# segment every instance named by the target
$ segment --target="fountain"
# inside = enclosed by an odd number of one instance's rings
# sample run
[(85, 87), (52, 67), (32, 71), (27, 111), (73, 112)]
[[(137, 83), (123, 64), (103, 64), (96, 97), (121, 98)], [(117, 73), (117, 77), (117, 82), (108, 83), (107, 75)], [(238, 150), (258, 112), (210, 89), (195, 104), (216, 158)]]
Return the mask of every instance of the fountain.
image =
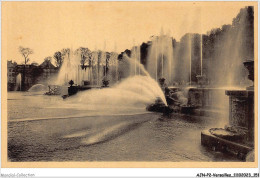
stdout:
[(140, 75), (140, 71), (141, 72), (139, 67), (138, 67), (137, 63), (141, 63), (141, 59), (140, 46), (135, 46), (135, 42), (131, 51), (131, 58), (136, 59), (136, 60), (133, 66), (131, 66), (132, 73), (135, 75)]
[[(243, 65), (243, 59), (248, 58), (252, 58), (253, 53), (250, 48), (244, 47), (248, 39), (246, 39), (249, 32), (254, 29), (249, 29), (245, 30), (246, 23), (248, 23), (246, 19), (248, 13), (243, 13), (246, 11), (241, 11), (239, 18), (241, 18), (239, 24), (232, 24), (236, 26), (236, 31), (232, 30), (231, 25), (221, 27), (222, 28), (220, 41), (216, 44), (210, 42), (215, 39), (214, 35), (218, 32), (212, 31), (212, 35), (209, 36), (205, 35), (197, 35), (197, 49), (201, 48), (200, 49), (200, 54), (195, 55), (192, 60), (197, 60), (197, 70), (193, 69), (193, 75), (195, 70), (197, 81), (197, 86), (190, 88), (189, 93), (189, 103), (195, 106), (200, 107), (202, 112), (209, 109), (213, 108), (213, 110), (217, 109), (220, 116), (224, 111), (224, 104), (228, 102), (228, 97), (226, 97), (225, 92), (226, 89), (233, 88), (241, 89), (246, 86), (245, 82), (249, 82), (245, 78), (246, 71)], [(213, 52), (209, 52), (211, 48), (214, 49)], [(203, 65), (206, 66), (203, 70)], [(195, 79), (193, 76), (193, 81)]]
[[(229, 125), (226, 125), (225, 128), (212, 128), (208, 130), (201, 133), (201, 143), (207, 147), (211, 147), (215, 150), (223, 151), (231, 153), (237, 155), (240, 159), (245, 160), (247, 154), (254, 149), (254, 133), (255, 135), (254, 128), (254, 90), (252, 86), (244, 90), (226, 90), (226, 93), (229, 97)], [(243, 63), (248, 70), (249, 70), (249, 74), (248, 78), (253, 81), (254, 79), (254, 61), (247, 61)]]
[[(64, 57), (64, 62), (61, 68), (57, 83), (60, 85), (67, 85), (69, 80), (73, 81), (68, 88), (69, 91), (73, 88), (73, 92), (68, 92), (67, 94), (63, 95), (63, 98), (67, 98), (68, 96), (75, 95), (78, 91), (87, 89), (86, 85), (85, 87), (81, 86), (80, 83), (82, 81), (87, 77), (91, 83), (91, 84), (95, 83), (103, 88), (107, 88), (110, 82), (115, 83), (119, 80), (119, 72), (120, 74), (120, 78), (125, 77), (126, 79), (137, 75), (143, 75), (148, 76), (155, 71), (157, 73), (155, 77), (157, 81), (157, 78), (163, 79), (165, 75), (167, 82), (172, 83), (172, 76), (173, 54), (172, 38), (167, 35), (163, 35), (163, 31), (160, 36), (153, 43), (150, 49), (150, 56), (148, 62), (150, 61), (150, 65), (148, 64), (148, 71), (145, 70), (143, 65), (140, 63), (141, 59), (141, 52), (139, 46), (133, 46), (131, 54), (131, 58), (124, 54), (123, 61), (118, 62), (118, 54), (114, 53), (103, 52), (103, 51), (92, 52), (91, 58), (87, 64), (83, 64), (80, 68), (79, 62), (81, 57), (74, 54), (70, 48)], [(162, 88), (152, 92), (157, 92), (161, 93), (159, 97), (161, 99), (155, 98), (152, 103), (156, 102), (155, 106), (159, 108), (159, 110), (164, 110), (163, 107), (168, 107), (164, 94), (161, 89), (165, 92), (165, 87), (160, 87)], [(158, 67), (154, 70), (149, 67), (154, 63), (153, 59)], [(157, 85), (159, 84), (156, 82), (152, 82)], [(154, 50), (156, 55), (154, 56)], [(92, 87), (88, 87), (89, 90)], [(147, 110), (153, 110), (152, 108)], [(104, 47), (105, 50), (105, 44)]]
[(110, 83), (113, 84), (118, 82), (118, 54), (116, 52), (112, 52), (111, 51), (110, 56), (108, 64), (109, 69), (108, 72), (108, 80), (110, 80)]
[(60, 107), (64, 106), (64, 107), (68, 106), (71, 108), (75, 108), (79, 109), (81, 108), (85, 110), (91, 109), (92, 110), (96, 110), (100, 113), (110, 113), (110, 114), (119, 112), (125, 108), (129, 108), (129, 112), (132, 110), (137, 110), (145, 112), (147, 106), (155, 102), (158, 98), (163, 103), (164, 109), (167, 104), (163, 93), (156, 81), (153, 80), (150, 76), (144, 75), (137, 75), (135, 76), (130, 76), (124, 80), (117, 84), (113, 86), (101, 89), (95, 89), (83, 91), (72, 97), (69, 97), (65, 102), (61, 103)]
[[(226, 87), (233, 87), (237, 86), (238, 81), (242, 79), (244, 71), (237, 60), (241, 61), (244, 56), (250, 56), (247, 51), (243, 49), (244, 46), (239, 42), (245, 32), (244, 25), (246, 15), (241, 15), (242, 20), (240, 25), (236, 24), (234, 19), (234, 24), (221, 27), (224, 29), (214, 29), (209, 35), (203, 34), (188, 33), (183, 36), (179, 42), (167, 35), (162, 31), (159, 36), (153, 36), (147, 44), (148, 53), (144, 55), (143, 50), (141, 55), (141, 47), (133, 43), (133, 47), (128, 55), (131, 56), (130, 60), (117, 60), (118, 55), (101, 51), (92, 52), (91, 61), (85, 69), (91, 84), (95, 83), (97, 85), (104, 88), (111, 86), (119, 80), (139, 75), (145, 75), (140, 65), (141, 57), (150, 76), (160, 83), (164, 78), (165, 87), (161, 83), (161, 87), (165, 95), (168, 89), (167, 93), (171, 93), (174, 98), (180, 90), (188, 91), (186, 95), (181, 97), (184, 110), (196, 109), (199, 115), (209, 114), (218, 115), (222, 114), (228, 99), (225, 95), (225, 91)], [(78, 59), (71, 54), (73, 53), (68, 53), (67, 58), (64, 63), (66, 70), (61, 70), (62, 75), (65, 75), (66, 83), (70, 80), (74, 81), (76, 85), (80, 85), (80, 80), (85, 77), (79, 77), (75, 78), (73, 74), (69, 74), (62, 71), (76, 71), (76, 76), (83, 76), (78, 72)], [(166, 99), (170, 103), (177, 103), (169, 94)], [(188, 98), (188, 102), (184, 102), (184, 98)], [(176, 86), (170, 86), (174, 83)], [(104, 42), (104, 50), (106, 45)], [(233, 29), (232, 25), (236, 27)]]
[(85, 81), (92, 81), (90, 73), (91, 71), (91, 63), (89, 59), (86, 60), (86, 63), (82, 63), (81, 65), (81, 60), (82, 56), (78, 54), (74, 53), (72, 49), (67, 49), (64, 56), (64, 60), (59, 72), (58, 79), (57, 77), (56, 85), (61, 85), (59, 86), (66, 85), (71, 80), (72, 80), (78, 85), (82, 85), (82, 82)]
[[(144, 109), (152, 103), (156, 102), (156, 111), (164, 112), (165, 111), (170, 112), (163, 92), (156, 81), (151, 78), (149, 73), (145, 69), (143, 65), (138, 62), (136, 58), (130, 58), (124, 53), (122, 62), (127, 66), (128, 70), (124, 70), (126, 78), (120, 82), (115, 84), (114, 86), (108, 87), (108, 83), (110, 75), (109, 70), (104, 68), (104, 76), (102, 81), (103, 83), (102, 90), (96, 89), (98, 88), (93, 88), (89, 91), (85, 91), (78, 93), (81, 87), (74, 84), (74, 82), (72, 79), (69, 83), (70, 85), (68, 89), (68, 95), (63, 95), (63, 99), (68, 98), (66, 103), (73, 103), (76, 99), (81, 101), (85, 98), (88, 102), (88, 104), (98, 102), (105, 99), (106, 100), (111, 97), (114, 99), (110, 100), (108, 101), (113, 102), (112, 100), (116, 100), (119, 102), (124, 102), (123, 99), (132, 101), (137, 105), (139, 100)], [(106, 65), (113, 66), (113, 62), (115, 65), (117, 71), (117, 63), (111, 61), (109, 65), (105, 55), (104, 55), (100, 59), (100, 64), (105, 67)], [(140, 75), (135, 75), (134, 70), (130, 70), (131, 66), (133, 66), (140, 71)], [(118, 66), (123, 68), (125, 69), (123, 64)], [(68, 96), (73, 96), (71, 95), (75, 95), (69, 99)], [(153, 109), (149, 109), (147, 110), (154, 111)], [(114, 58), (118, 56), (116, 54)], [(103, 96), (104, 98), (100, 97)], [(129, 95), (131, 98), (130, 100)]]
[(34, 85), (27, 91), (32, 92), (41, 92), (49, 90), (48, 89), (48, 87), (42, 84), (36, 84)]
[[(131, 70), (131, 66), (136, 66), (140, 71), (140, 76), (146, 76), (148, 77), (150, 82), (153, 87), (150, 88), (150, 89), (153, 93), (157, 93), (160, 95), (156, 97), (159, 97), (166, 106), (167, 104), (165, 97), (165, 96), (162, 90), (156, 81), (153, 79), (152, 78), (148, 72), (141, 63), (138, 62), (137, 59), (133, 58), (129, 58), (125, 53), (123, 56), (123, 64), (120, 65), (123, 66), (124, 72), (127, 74), (124, 74), (127, 78), (132, 77), (138, 76), (132, 71), (134, 70)], [(147, 86), (147, 83), (143, 83), (143, 85)], [(128, 70), (125, 69), (128, 68)], [(126, 65), (123, 65), (124, 64)]]
[[(114, 52), (110, 53), (103, 51), (95, 51), (91, 52), (88, 48), (83, 48), (81, 47), (74, 52), (70, 49), (66, 49), (64, 53), (64, 61), (61, 67), (55, 86), (65, 86), (69, 87), (68, 84), (71, 79), (74, 83), (72, 87), (77, 88), (77, 91), (87, 90), (93, 88), (108, 87), (111, 80), (112, 85), (118, 81), (118, 64), (117, 57), (118, 59), (118, 54)], [(64, 93), (63, 98), (70, 96), (70, 93)]]
[(21, 73), (19, 73), (16, 77), (16, 84), (15, 91), (22, 91), (22, 84), (21, 77)]
[(169, 84), (173, 84), (173, 80), (172, 76), (176, 76), (175, 75), (172, 70), (173, 66), (175, 66), (175, 62), (173, 56), (173, 52), (172, 39), (170, 36), (166, 35), (161, 32), (161, 35), (152, 38), (152, 43), (149, 52), (147, 64), (147, 70), (156, 81), (160, 78), (166, 78)]

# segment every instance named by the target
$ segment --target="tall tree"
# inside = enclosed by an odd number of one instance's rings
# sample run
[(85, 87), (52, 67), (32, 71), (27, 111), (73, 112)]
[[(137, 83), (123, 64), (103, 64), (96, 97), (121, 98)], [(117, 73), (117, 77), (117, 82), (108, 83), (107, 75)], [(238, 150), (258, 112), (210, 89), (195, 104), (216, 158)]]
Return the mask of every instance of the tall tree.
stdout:
[(85, 65), (86, 63), (91, 66), (92, 60), (91, 62), (92, 52), (87, 48), (82, 47), (78, 48), (75, 52), (75, 54), (80, 55), (81, 59), (80, 58), (80, 63), (81, 65)]
[(60, 68), (63, 62), (62, 53), (60, 51), (56, 51), (58, 52), (55, 52), (53, 56), (55, 60), (55, 63), (58, 68)]
[(69, 60), (70, 56), (70, 52), (72, 51), (68, 48), (65, 48), (61, 50), (61, 54), (64, 61), (64, 57), (67, 56)]
[(33, 54), (33, 50), (29, 48), (25, 48), (21, 46), (19, 47), (19, 51), (24, 58), (24, 64), (26, 65), (29, 61), (30, 60), (29, 57), (30, 54)]

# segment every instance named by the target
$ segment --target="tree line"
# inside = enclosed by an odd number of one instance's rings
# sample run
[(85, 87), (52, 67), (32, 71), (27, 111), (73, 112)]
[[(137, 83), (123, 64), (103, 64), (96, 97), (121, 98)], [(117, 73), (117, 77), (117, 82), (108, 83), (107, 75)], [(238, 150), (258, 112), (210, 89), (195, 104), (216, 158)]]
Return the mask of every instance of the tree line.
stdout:
[[(44, 58), (44, 61), (52, 61), (53, 58), (57, 68), (61, 67), (65, 59), (65, 58), (70, 59), (71, 55), (79, 56), (80, 57), (79, 61), (79, 65), (83, 66), (83, 67), (87, 65), (90, 66), (96, 63), (99, 65), (110, 65), (108, 64), (115, 62), (111, 60), (110, 60), (112, 56), (114, 58), (112, 59), (117, 59), (117, 53), (113, 52), (105, 52), (100, 50), (96, 51), (92, 51), (88, 48), (84, 47), (79, 47), (79, 48), (74, 51), (73, 51), (69, 48), (63, 48), (62, 50), (54, 52), (53, 56), (48, 56)], [(30, 60), (29, 56), (34, 53), (32, 49), (20, 46), (19, 49), (20, 54), (24, 57), (24, 63), (26, 66)]]

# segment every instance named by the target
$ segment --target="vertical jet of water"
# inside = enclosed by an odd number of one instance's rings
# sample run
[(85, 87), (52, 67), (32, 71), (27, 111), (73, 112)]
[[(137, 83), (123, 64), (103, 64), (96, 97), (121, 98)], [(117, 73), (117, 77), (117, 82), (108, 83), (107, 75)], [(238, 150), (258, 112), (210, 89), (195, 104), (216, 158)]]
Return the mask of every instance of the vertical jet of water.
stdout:
[(77, 65), (77, 84), (80, 85), (79, 80), (80, 82), (80, 68), (79, 70), (80, 65)]
[(69, 54), (69, 50), (65, 57), (66, 62), (67, 60), (66, 66), (67, 66), (65, 70), (65, 77), (66, 75), (64, 83), (67, 84), (68, 80), (69, 82), (68, 70), (70, 67), (70, 61), (69, 56), (70, 58)]
[(95, 64), (93, 63), (95, 63), (94, 52), (89, 53), (91, 54), (91, 58), (90, 56), (91, 60), (91, 68), (90, 66), (91, 70), (91, 74), (92, 78), (91, 85), (95, 85), (94, 84), (95, 77), (93, 67), (94, 69)]
[[(137, 53), (135, 45), (135, 41), (133, 38), (133, 47), (134, 45), (133, 50), (133, 54), (134, 52), (133, 58), (136, 58), (138, 56), (136, 55)], [(136, 75), (136, 61), (135, 59), (134, 66), (134, 75)]]
[(158, 38), (156, 37), (155, 41), (153, 41), (155, 49), (155, 60), (156, 68), (155, 66), (156, 71), (155, 69), (156, 73), (155, 77), (156, 75), (156, 81), (158, 81), (157, 77), (158, 67), (157, 58), (158, 52), (157, 48), (158, 44), (157, 40), (158, 42)]
[(105, 58), (105, 52), (103, 51), (101, 51), (101, 58), (100, 62), (101, 70), (102, 72), (100, 73), (102, 73), (100, 77), (101, 81), (102, 79), (105, 75), (105, 70), (104, 65), (105, 67), (105, 60), (104, 62)]
[(169, 84), (172, 84), (172, 77), (173, 73), (172, 73), (173, 57), (174, 52), (173, 54), (173, 48), (172, 37), (170, 37), (170, 34), (167, 38), (167, 46), (166, 50), (167, 48), (167, 52), (168, 68), (168, 80)]
[(104, 70), (104, 76), (106, 77), (107, 70), (106, 72), (107, 68), (106, 70), (107, 65), (106, 54), (106, 39), (104, 42), (104, 49), (102, 57), (103, 56), (104, 67), (105, 65)]
[(100, 85), (100, 67), (102, 55), (102, 51), (98, 50), (97, 55), (98, 59), (97, 60), (97, 85)]
[(78, 74), (78, 83), (76, 84), (81, 85), (82, 81), (84, 80), (83, 77), (83, 73), (81, 65), (81, 57), (78, 57), (76, 61), (79, 61), (77, 62)]
[(93, 65), (94, 61), (93, 57), (90, 50), (89, 52), (91, 53), (88, 55), (89, 61), (89, 65), (90, 79), (90, 84), (93, 85), (94, 76), (93, 75), (93, 67), (94, 63)]
[(61, 81), (63, 82), (62, 85), (67, 84), (69, 76), (68, 78), (68, 70), (70, 66), (69, 65), (69, 50), (67, 50), (64, 57), (64, 61), (61, 67), (59, 74), (61, 76), (58, 76), (62, 79), (59, 80), (58, 78), (58, 82)]
[(191, 86), (191, 80), (192, 68), (192, 45), (191, 38), (191, 34), (189, 34), (189, 45), (190, 49), (189, 47), (190, 51), (189, 50), (190, 58), (190, 73), (189, 80), (190, 82), (189, 82)]
[[(135, 60), (132, 64), (131, 62), (130, 69), (130, 75), (135, 75), (136, 73), (136, 64)], [(136, 59), (136, 57), (135, 46), (133, 46), (131, 50), (131, 56), (130, 54), (131, 58), (132, 59), (134, 59), (132, 60)]]
[(147, 62), (147, 70), (156, 81), (158, 80), (158, 77), (165, 77), (169, 83), (170, 81), (171, 83), (173, 73), (172, 69), (173, 65), (173, 51), (172, 38), (168, 35), (162, 33), (160, 33), (164, 35), (154, 37), (152, 38), (150, 47), (149, 48), (149, 54)]
[[(79, 82), (79, 68), (78, 64), (77, 64), (74, 69), (75, 71), (75, 79), (74, 81), (77, 85)], [(75, 57), (73, 55), (73, 62), (76, 62), (74, 61), (75, 59)]]
[(119, 67), (118, 60), (118, 54), (119, 53), (115, 52), (115, 62), (116, 76), (116, 80), (114, 81), (118, 82), (119, 78), (119, 74), (118, 65)]
[(77, 83), (78, 85), (78, 71), (79, 73), (78, 68), (78, 62), (77, 64), (73, 53), (73, 49), (71, 46), (70, 50), (70, 54), (69, 52), (70, 58), (69, 56), (70, 64), (70, 68), (69, 72), (73, 73), (72, 74), (69, 80), (70, 80), (72, 79), (76, 85)]
[(95, 82), (96, 78), (96, 72), (95, 74), (96, 70), (95, 72), (97, 59), (96, 56), (96, 49), (93, 49), (95, 50), (91, 52), (91, 56), (92, 60), (91, 58), (92, 64), (91, 70), (92, 74), (92, 83), (90, 84), (94, 85), (96, 81)]
[(202, 19), (201, 8), (200, 10), (200, 28), (201, 30), (200, 29), (201, 33), (200, 39), (201, 37), (200, 42), (201, 40), (200, 47), (200, 53), (201, 59), (200, 57), (201, 67), (201, 73), (200, 73), (202, 77), (203, 73), (203, 41), (202, 26)]
[[(141, 65), (141, 48), (139, 45), (138, 47), (137, 50), (138, 48), (137, 52), (138, 56), (137, 54), (138, 58), (138, 61)], [(141, 74), (141, 70), (139, 66), (138, 68), (138, 74), (140, 75)]]
[(94, 52), (91, 52), (91, 72), (92, 78), (91, 85), (95, 84), (94, 83), (94, 79), (93, 68), (95, 64), (94, 63), (95, 61), (94, 56)]
[(88, 66), (89, 75), (90, 81), (89, 79), (91, 85), (93, 81), (92, 68), (92, 64), (93, 66), (92, 61), (92, 57), (88, 55), (87, 54), (88, 58), (87, 56), (88, 64), (89, 68)]
[(97, 50), (96, 46), (95, 48), (95, 52), (96, 62), (96, 85), (99, 85), (99, 66), (100, 60), (99, 57), (100, 59), (100, 55), (99, 52), (101, 51)]
[(22, 80), (21, 75), (20, 73), (19, 79), (20, 83), (19, 81), (20, 85), (20, 91), (22, 91)]
[(74, 52), (72, 46), (70, 49), (70, 54), (69, 52), (70, 56), (70, 68), (69, 72), (73, 72), (72, 73), (71, 79), (75, 82), (75, 84), (79, 85), (80, 83), (80, 69), (79, 71), (80, 60), (81, 58), (76, 56), (75, 54), (74, 56)]
[[(91, 63), (90, 60), (92, 60), (87, 57), (86, 59), (87, 61), (87, 65), (86, 69), (88, 76), (88, 81), (91, 82), (91, 69), (90, 71), (91, 65), (90, 67)], [(87, 56), (88, 56), (88, 55), (87, 54)], [(84, 68), (84, 70), (85, 70), (85, 69)]]
[[(135, 59), (134, 70), (134, 74), (135, 76), (137, 72), (136, 71), (136, 61)], [(136, 49), (134, 49), (135, 51), (136, 53)]]
[(69, 76), (68, 69), (70, 69), (70, 52), (68, 49), (68, 53), (66, 55), (67, 59), (66, 57), (67, 61), (67, 70), (65, 71), (66, 75), (65, 73), (67, 79), (66, 79), (65, 83), (67, 84), (69, 80)]
[(203, 39), (202, 35), (204, 34), (201, 34), (201, 41), (200, 39), (201, 43), (200, 50), (201, 48), (200, 53), (201, 59), (200, 57), (201, 67), (201, 77), (203, 73), (203, 55), (202, 57), (203, 53), (203, 47), (202, 49), (203, 45)]
[(164, 58), (163, 45), (162, 41), (164, 37), (162, 35), (161, 37), (159, 45), (160, 43), (160, 50), (161, 60), (162, 66), (161, 66), (162, 68), (161, 71), (162, 69), (161, 74), (161, 78), (163, 78), (163, 66)]
[(76, 67), (74, 65), (74, 61), (75, 63), (73, 56), (74, 58), (73, 54), (73, 50), (71, 45), (69, 56), (70, 69), (69, 67), (70, 71), (69, 69), (68, 73), (69, 71), (72, 72), (69, 80), (73, 80), (75, 82), (73, 83), (78, 83), (77, 80), (77, 72), (78, 72), (77, 68), (73, 68)]
[(159, 41), (158, 45), (159, 43), (159, 50), (160, 48), (159, 56), (161, 56), (161, 78), (163, 78), (164, 70), (163, 66), (164, 68), (164, 54), (163, 49), (164, 51), (163, 46), (164, 39), (165, 37), (163, 27), (161, 27), (161, 31)]
[(16, 77), (16, 88), (15, 86), (16, 90), (15, 88), (16, 91), (21, 91), (21, 83), (22, 85), (21, 78), (21, 74), (19, 73)]
[(169, 29), (166, 34), (165, 45), (165, 47), (164, 47), (166, 51), (165, 50), (166, 58), (167, 62), (165, 68), (167, 72), (166, 75), (169, 85), (173, 84), (172, 83), (172, 69), (171, 69), (172, 67), (173, 53), (172, 38), (170, 36), (171, 33)]
[(158, 81), (158, 77), (160, 73), (158, 73), (159, 66), (158, 65), (158, 56), (159, 52), (158, 45), (158, 40), (159, 36), (151, 36), (151, 41), (149, 43), (149, 48), (147, 62), (147, 70), (156, 81)]
[(118, 67), (119, 69), (118, 59), (118, 55), (117, 53), (115, 61), (116, 69), (116, 83), (119, 79), (119, 72)]
[(115, 64), (115, 82), (119, 81), (118, 80), (118, 60), (117, 49), (117, 45), (115, 41), (114, 46), (114, 51), (116, 55), (115, 56), (115, 62), (114, 60)]

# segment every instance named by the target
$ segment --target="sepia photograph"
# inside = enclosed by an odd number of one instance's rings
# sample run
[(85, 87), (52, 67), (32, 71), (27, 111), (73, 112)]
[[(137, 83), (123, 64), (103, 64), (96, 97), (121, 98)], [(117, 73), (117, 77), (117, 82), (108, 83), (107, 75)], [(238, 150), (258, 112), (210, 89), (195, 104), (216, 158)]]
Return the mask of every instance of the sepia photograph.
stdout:
[(1, 106), (2, 128), (2, 166), (7, 167), (169, 167), (257, 167), (258, 163), (258, 81), (258, 2), (195, 2), (138, 2), (134, 1), (116, 2), (69, 2), (3, 1), (1, 10), (2, 36), (1, 40), (2, 90)]

